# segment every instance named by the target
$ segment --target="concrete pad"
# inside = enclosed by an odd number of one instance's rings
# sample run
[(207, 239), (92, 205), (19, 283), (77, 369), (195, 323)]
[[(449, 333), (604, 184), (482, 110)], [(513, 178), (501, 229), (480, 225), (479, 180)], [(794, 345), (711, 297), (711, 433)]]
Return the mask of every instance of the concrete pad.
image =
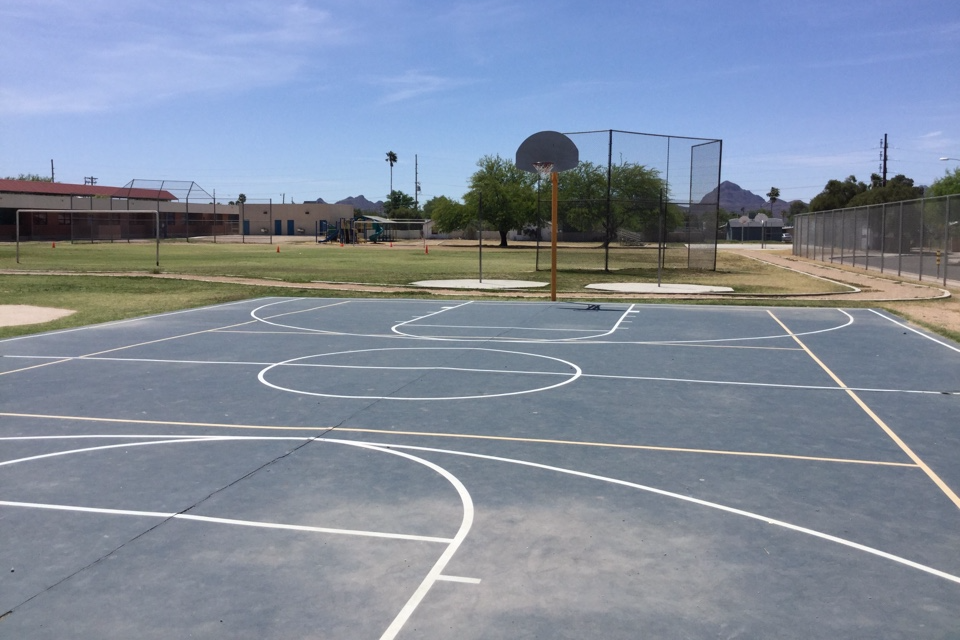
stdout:
[(457, 279), (453, 280), (438, 280), (420, 281), (412, 283), (412, 285), (427, 288), (477, 289), (509, 289), (546, 287), (549, 283), (530, 281), (486, 279), (482, 280), (474, 279)]
[(586, 285), (586, 288), (624, 293), (648, 293), (681, 294), (720, 293), (729, 293), (735, 291), (729, 287), (683, 284), (663, 284), (636, 282), (629, 282), (625, 283), (607, 283)]
[(5, 326), (10, 326), (45, 323), (75, 313), (75, 310), (41, 307), (26, 305), (0, 305), (0, 327)]

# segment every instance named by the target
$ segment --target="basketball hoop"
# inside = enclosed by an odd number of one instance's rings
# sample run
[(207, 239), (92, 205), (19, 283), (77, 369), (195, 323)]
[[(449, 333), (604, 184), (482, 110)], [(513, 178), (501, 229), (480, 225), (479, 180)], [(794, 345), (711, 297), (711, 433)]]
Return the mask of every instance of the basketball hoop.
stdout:
[(539, 175), (541, 179), (545, 180), (549, 180), (554, 168), (554, 162), (535, 162), (531, 164)]
[(576, 168), (579, 163), (579, 152), (575, 144), (564, 134), (553, 131), (542, 131), (526, 138), (517, 150), (515, 164), (519, 170), (538, 173), (539, 177), (552, 183), (551, 206), (551, 301), (557, 301), (557, 241), (558, 219), (558, 173)]

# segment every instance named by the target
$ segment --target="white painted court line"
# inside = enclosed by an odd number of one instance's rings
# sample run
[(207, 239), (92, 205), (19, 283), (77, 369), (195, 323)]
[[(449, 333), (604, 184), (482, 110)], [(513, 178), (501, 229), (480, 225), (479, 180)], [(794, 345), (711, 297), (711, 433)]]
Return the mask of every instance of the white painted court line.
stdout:
[(244, 520), (194, 515), (186, 513), (144, 511), (87, 507), (68, 505), (32, 503), (0, 500), (0, 506), (27, 508), (42, 510), (88, 513), (119, 516), (129, 516), (194, 521), (216, 524), (289, 531), (376, 538), (407, 541), (450, 544), (454, 539), (437, 537), (362, 530), (356, 530)]
[[(802, 347), (807, 354), (839, 387), (843, 387), (848, 395), (877, 426), (901, 449), (903, 453), (917, 464), (931, 480), (957, 508), (960, 508), (960, 496), (930, 467), (915, 453), (909, 445), (854, 392), (848, 388), (844, 382), (802, 341), (798, 337), (793, 336), (794, 340)], [(789, 333), (789, 328), (769, 309), (767, 313)]]
[[(84, 361), (106, 361), (128, 363), (148, 363), (181, 365), (223, 365), (230, 366), (311, 368), (330, 369), (364, 369), (389, 371), (416, 370), (445, 370), (472, 373), (567, 377), (573, 374), (565, 372), (535, 371), (531, 370), (483, 369), (463, 367), (417, 367), (332, 364), (296, 362), (216, 361), (173, 359), (107, 357), (95, 356), (66, 357), (22, 355), (9, 355), (4, 357), (15, 359), (53, 359), (59, 363), (71, 360)], [(960, 391), (882, 388), (848, 387), (751, 382), (731, 380), (718, 380), (606, 374), (582, 373), (581, 377), (585, 379), (605, 379), (738, 386), (783, 389), (838, 391), (848, 390), (873, 393), (895, 393), (929, 395), (960, 395)], [(418, 350), (420, 347), (398, 347), (389, 350)], [(776, 350), (803, 352), (800, 348), (775, 348)], [(698, 345), (674, 345), (662, 343), (653, 346), (673, 346), (694, 347)], [(13, 373), (28, 370), (24, 368), (1, 373)], [(307, 358), (334, 354), (316, 354)], [(750, 348), (767, 349), (764, 347), (745, 347)], [(346, 352), (336, 352), (337, 356)]]
[(480, 584), (481, 579), (477, 578), (473, 578), (465, 577), (453, 576), (441, 575), (437, 577), (437, 581), (442, 581), (462, 583), (469, 584)]
[[(630, 314), (637, 313), (634, 309), (635, 304), (631, 304), (609, 330), (594, 329), (592, 334), (584, 336), (550, 339), (546, 338), (534, 339), (495, 335), (447, 336), (423, 335), (399, 331), (400, 326), (425, 327), (439, 327), (445, 325), (413, 324), (421, 320), (437, 314), (430, 314), (394, 325), (391, 330), (401, 336), (418, 339), (440, 341), (497, 341), (521, 343), (557, 343), (596, 340), (613, 334)], [(451, 328), (475, 330), (489, 329), (495, 331), (550, 331), (576, 333), (584, 333), (592, 330), (572, 329), (548, 329), (532, 327), (495, 327), (456, 325), (446, 325)]]
[(522, 460), (467, 452), (406, 445), (383, 445), (391, 448), (446, 454), (494, 461), (541, 469), (632, 488), (708, 508), (754, 520), (834, 543), (898, 563), (955, 583), (960, 584), (960, 576), (951, 574), (866, 545), (780, 520), (771, 518), (755, 513), (700, 499), (640, 484), (605, 476)]
[(415, 349), (421, 351), (482, 351), (549, 360), (565, 366), (571, 370), (566, 379), (551, 385), (501, 393), (461, 395), (457, 396), (420, 396), (336, 394), (302, 390), (285, 387), (269, 382), (266, 376), (272, 370), (308, 359), (336, 355), (348, 355), (362, 353), (413, 350), (409, 349), (387, 348), (359, 349), (332, 353), (309, 355), (270, 365), (259, 372), (258, 379), (263, 385), (277, 390), (304, 395), (320, 397), (348, 399), (379, 400), (412, 401), (441, 401), (475, 399), (489, 399), (540, 392), (564, 386), (577, 380), (582, 374), (582, 370), (574, 363), (546, 355), (489, 348), (469, 347), (421, 347)]
[(568, 338), (563, 341), (570, 342), (585, 340), (593, 340), (614, 334), (618, 330), (620, 326), (626, 319), (630, 315), (637, 313), (635, 310), (636, 304), (631, 304), (621, 315), (607, 332), (593, 336), (588, 337)]
[(525, 327), (507, 326), (459, 325), (427, 324), (417, 324), (416, 327), (456, 329), (486, 330), (509, 331), (527, 331), (560, 332), (585, 333), (597, 331), (594, 329), (580, 329), (558, 328)]
[(406, 541), (443, 543), (447, 546), (408, 600), (380, 638), (389, 639), (395, 638), (432, 587), (438, 580), (478, 585), (480, 579), (447, 576), (443, 572), (469, 533), (474, 520), (474, 505), (468, 490), (457, 477), (436, 463), (389, 446), (348, 440), (286, 437), (281, 438), (261, 437), (202, 436), (172, 440), (159, 440), (92, 447), (28, 457), (4, 463), (26, 462), (50, 457), (112, 449), (120, 447), (143, 446), (192, 442), (197, 443), (239, 441), (291, 440), (325, 445), (338, 444), (379, 452), (407, 459), (430, 469), (444, 478), (456, 491), (461, 501), (463, 514), (459, 528), (453, 538), (445, 538), (367, 531), (337, 529), (230, 519), (193, 515), (184, 512), (176, 513), (106, 509), (87, 507), (6, 501), (0, 501), (0, 506), (15, 508), (26, 508), (172, 519), (180, 519), (211, 523), (317, 533), (371, 537)]
[(141, 321), (178, 315), (206, 311), (221, 307), (239, 305), (250, 302), (250, 300), (241, 300), (236, 302), (222, 303), (201, 307), (168, 312), (153, 315), (145, 317), (140, 317), (66, 329), (14, 337), (4, 339), (0, 339), (0, 343), (57, 335), (110, 327)]
[(882, 313), (873, 309), (868, 309), (873, 313), (888, 321), (912, 332), (924, 338), (953, 351), (960, 353), (960, 348), (927, 334)]

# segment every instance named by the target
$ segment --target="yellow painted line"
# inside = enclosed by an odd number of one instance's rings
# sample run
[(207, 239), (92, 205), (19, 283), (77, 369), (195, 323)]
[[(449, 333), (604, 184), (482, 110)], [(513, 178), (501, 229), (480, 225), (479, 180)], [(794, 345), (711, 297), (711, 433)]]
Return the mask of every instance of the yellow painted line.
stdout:
[(834, 458), (755, 452), (654, 446), (645, 445), (547, 439), (466, 434), (420, 432), (338, 427), (335, 432), (350, 432), (429, 437), (473, 439), (538, 444), (547, 444), (605, 448), (639, 450), (663, 452), (701, 454), (786, 459), (810, 461), (905, 467), (914, 467), (914, 464), (866, 460)]
[(857, 404), (901, 449), (945, 494), (956, 506), (960, 509), (960, 498), (910, 447), (852, 390), (835, 374), (778, 318), (768, 309), (768, 313), (802, 348)]
[(185, 422), (178, 421), (135, 419), (109, 418), (37, 414), (17, 413), (0, 413), (0, 417), (80, 421), (87, 422), (99, 422), (115, 424), (135, 424), (165, 426), (196, 427), (243, 429), (254, 430), (308, 431), (312, 432), (332, 430), (336, 427), (287, 427), (271, 425), (243, 425), (224, 423)]
[(66, 358), (64, 359), (59, 359), (54, 361), (50, 361), (35, 365), (12, 370), (8, 371), (0, 372), (0, 376), (14, 373), (18, 373), (52, 365), (58, 364), (71, 361), (74, 358)]
[(858, 459), (851, 459), (754, 452), (654, 446), (646, 445), (564, 440), (437, 432), (401, 431), (365, 428), (331, 427), (293, 427), (215, 423), (164, 421), (136, 419), (101, 418), (34, 414), (0, 413), (0, 417), (9, 417), (131, 424), (139, 424), (163, 426), (196, 427), (263, 430), (359, 433), (386, 435), (510, 442), (528, 444), (543, 444), (680, 453), (782, 459), (804, 461), (915, 468), (914, 464), (908, 463)]

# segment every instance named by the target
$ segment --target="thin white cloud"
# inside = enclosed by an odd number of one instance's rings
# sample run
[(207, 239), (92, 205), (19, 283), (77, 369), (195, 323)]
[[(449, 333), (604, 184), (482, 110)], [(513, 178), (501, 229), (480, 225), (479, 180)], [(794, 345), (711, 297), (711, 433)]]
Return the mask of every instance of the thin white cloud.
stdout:
[(374, 83), (380, 85), (386, 94), (380, 99), (380, 104), (390, 104), (407, 101), (427, 95), (439, 93), (470, 84), (469, 81), (447, 78), (440, 76), (413, 71), (408, 71), (397, 77), (383, 77), (372, 80)]
[(100, 111), (201, 92), (248, 90), (290, 81), (304, 68), (309, 60), (350, 41), (350, 30), (337, 22), (330, 13), (296, 1), (279, 3), (260, 0), (233, 3), (203, 2), (157, 6), (144, 3), (100, 2), (67, 3), (56, 0), (30, 0), (29, 4), (15, 0), (0, 10), (0, 38), (7, 43), (0, 55), (0, 65), (9, 70), (0, 94), (0, 115), (67, 113)]

